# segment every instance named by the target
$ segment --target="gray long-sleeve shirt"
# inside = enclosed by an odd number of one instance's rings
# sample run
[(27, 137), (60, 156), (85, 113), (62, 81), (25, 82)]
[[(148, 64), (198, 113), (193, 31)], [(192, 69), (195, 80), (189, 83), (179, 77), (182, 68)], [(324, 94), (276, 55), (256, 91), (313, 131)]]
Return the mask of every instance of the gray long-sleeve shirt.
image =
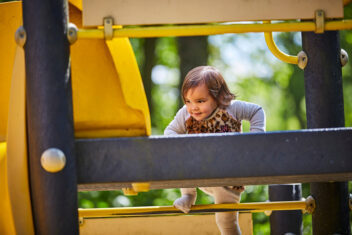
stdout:
[[(235, 119), (239, 121), (246, 120), (250, 122), (250, 132), (265, 132), (265, 114), (263, 109), (259, 105), (252, 103), (236, 100), (232, 100), (230, 105), (225, 110)], [(186, 134), (186, 128), (185, 121), (191, 116), (187, 111), (186, 106), (183, 106), (177, 113), (173, 120), (166, 128), (163, 135), (169, 135)]]

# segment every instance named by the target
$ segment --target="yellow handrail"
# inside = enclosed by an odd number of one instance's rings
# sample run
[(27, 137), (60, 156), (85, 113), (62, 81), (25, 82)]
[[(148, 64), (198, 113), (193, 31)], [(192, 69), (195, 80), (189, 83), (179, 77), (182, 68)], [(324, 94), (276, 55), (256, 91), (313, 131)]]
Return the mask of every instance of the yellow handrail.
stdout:
[[(270, 202), (248, 203), (219, 204), (201, 205), (196, 205), (192, 206), (190, 213), (203, 213), (224, 212), (229, 211), (252, 212), (277, 211), (286, 210), (301, 210), (305, 211), (309, 205), (306, 201), (284, 201), (279, 202)], [(126, 216), (142, 216), (162, 214), (182, 214), (184, 213), (172, 206), (151, 206), (149, 207), (135, 207), (113, 208), (80, 209), (78, 210), (79, 214), (79, 217), (86, 218), (113, 217)]]
[[(298, 64), (298, 57), (289, 55), (281, 51), (276, 45), (273, 38), (272, 32), (264, 32), (265, 40), (269, 49), (272, 53), (276, 57), (284, 62), (292, 64)], [(269, 21), (264, 21), (262, 22), (268, 24), (271, 22)]]
[[(282, 22), (278, 23), (263, 24), (259, 23), (241, 24), (222, 24), (200, 25), (165, 26), (151, 26), (132, 28), (113, 28), (113, 38), (121, 37), (140, 38), (158, 37), (179, 36), (201, 36), (232, 33), (270, 32), (294, 32), (315, 31), (316, 26), (314, 22)], [(77, 35), (79, 39), (84, 39), (95, 38), (104, 39), (104, 28), (99, 28), (97, 29), (78, 29)], [(335, 30), (341, 30), (352, 29), (352, 20), (342, 20), (338, 21), (326, 21), (324, 29), (328, 31)]]

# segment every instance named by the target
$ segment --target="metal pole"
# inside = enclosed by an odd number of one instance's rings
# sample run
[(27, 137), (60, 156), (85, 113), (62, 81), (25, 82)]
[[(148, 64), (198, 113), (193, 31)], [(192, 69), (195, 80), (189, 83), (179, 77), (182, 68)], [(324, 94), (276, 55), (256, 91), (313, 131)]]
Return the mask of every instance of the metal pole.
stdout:
[[(36, 234), (78, 234), (77, 190), (75, 158), (74, 153), (74, 140), (72, 106), (72, 98), (69, 51), (69, 45), (67, 38), (68, 9), (66, 0), (49, 1), (33, 0), (23, 0), (23, 21), (27, 36), (25, 45), (26, 77), (27, 115), (31, 195), (35, 229)], [(44, 151), (51, 148), (56, 148), (62, 151), (66, 158), (66, 163), (63, 169), (54, 173), (46, 171), (41, 164), (41, 156)]]
[[(316, 34), (312, 32), (306, 32), (302, 33), (303, 50), (305, 51), (308, 57), (308, 64), (304, 71), (306, 99), (307, 123), (307, 128), (344, 127), (345, 123), (344, 118), (344, 111), (341, 67), (340, 56), (339, 32), (335, 31), (330, 31), (323, 34)], [(313, 234), (350, 234), (349, 219), (348, 196), (348, 186), (346, 182), (331, 182), (327, 183), (311, 183), (311, 195), (316, 199), (316, 209), (312, 216), (313, 230)], [(329, 164), (333, 165), (335, 163), (331, 160)], [(324, 155), (321, 159), (324, 160)]]
[[(293, 234), (298, 235), (302, 234), (302, 210), (295, 210), (293, 211), (273, 211), (270, 217), (270, 226), (272, 235)], [(269, 185), (269, 201), (297, 201), (301, 200), (301, 184), (282, 184), (278, 185)]]

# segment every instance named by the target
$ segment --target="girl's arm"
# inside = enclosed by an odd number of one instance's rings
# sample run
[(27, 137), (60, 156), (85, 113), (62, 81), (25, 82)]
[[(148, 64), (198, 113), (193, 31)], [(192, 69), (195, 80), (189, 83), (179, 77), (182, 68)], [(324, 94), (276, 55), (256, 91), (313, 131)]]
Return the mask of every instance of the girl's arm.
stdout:
[(186, 132), (185, 123), (187, 115), (187, 111), (186, 106), (183, 106), (176, 114), (176, 115), (174, 118), (166, 128), (164, 131), (164, 135), (170, 135), (185, 134)]
[(256, 104), (237, 100), (233, 101), (232, 100), (230, 107), (229, 107), (231, 112), (237, 120), (246, 120), (250, 122), (250, 132), (264, 132), (266, 127), (265, 126), (266, 120), (264, 111), (261, 106), (260, 106)]

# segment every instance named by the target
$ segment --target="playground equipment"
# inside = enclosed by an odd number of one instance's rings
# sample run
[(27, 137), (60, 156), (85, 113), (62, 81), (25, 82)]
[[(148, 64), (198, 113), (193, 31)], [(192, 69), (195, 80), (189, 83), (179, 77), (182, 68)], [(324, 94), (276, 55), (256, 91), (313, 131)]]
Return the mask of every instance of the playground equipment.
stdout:
[[(161, 188), (300, 182), (347, 181), (352, 179), (352, 162), (350, 155), (352, 148), (352, 128), (332, 128), (344, 126), (340, 51), (335, 30), (352, 29), (352, 23), (348, 20), (327, 20), (331, 18), (343, 18), (343, 1), (336, 5), (336, 0), (311, 1), (308, 6), (302, 5), (309, 15), (297, 15), (302, 9), (292, 10), (296, 0), (284, 2), (277, 0), (265, 6), (260, 5), (263, 1), (226, 1), (216, 3), (230, 9), (232, 2), (248, 10), (238, 10), (249, 13), (255, 4), (258, 9), (271, 8), (267, 17), (254, 10), (251, 18), (208, 18), (200, 20), (201, 14), (186, 14), (195, 17), (196, 21), (183, 16), (171, 15), (176, 10), (170, 4), (160, 11), (166, 15), (153, 14), (147, 10), (151, 1), (137, 1), (119, 5), (118, 9), (137, 21), (122, 21), (122, 13), (103, 12), (96, 23), (82, 25), (82, 5), (80, 1), (70, 1), (69, 21), (77, 27), (67, 24), (67, 3), (63, 1), (49, 2), (37, 0), (0, 4), (0, 52), (0, 87), (1, 91), (0, 130), (0, 203), (3, 212), (0, 216), (0, 228), (7, 234), (21, 233), (28, 234), (76, 234), (79, 230), (78, 219), (89, 211), (77, 210), (77, 184), (79, 190), (101, 190), (138, 187), (143, 182), (152, 189)], [(304, 68), (306, 87), (308, 128), (331, 128), (273, 133), (208, 135), (204, 136), (150, 137), (150, 117), (137, 65), (127, 37), (183, 36), (251, 32), (270, 32), (275, 31), (302, 31)], [(311, 188), (317, 206), (313, 215), (313, 232), (317, 234), (326, 233), (344, 233), (349, 230), (347, 183), (314, 183)], [(316, 19), (308, 22), (261, 23), (255, 24), (162, 26), (131, 28), (114, 25), (177, 23), (206, 23), (237, 20), (288, 20), (273, 13), (280, 12), (287, 15), (282, 7), (287, 7), (294, 15), (291, 19)], [(201, 2), (203, 15), (214, 16), (214, 14), (203, 14), (208, 8), (216, 12), (212, 1)], [(85, 1), (83, 5), (94, 12), (99, 12), (103, 7), (88, 4), (92, 1)], [(161, 18), (146, 22), (138, 20), (149, 19), (146, 15)], [(83, 24), (90, 20), (83, 9)], [(323, 16), (315, 14), (316, 10), (323, 10)], [(105, 9), (116, 9), (108, 3)], [(105, 219), (89, 219), (95, 223)], [(13, 38), (17, 28), (16, 37), (17, 47)], [(299, 64), (299, 56), (292, 61)], [(154, 0), (157, 5), (166, 2)], [(51, 154), (42, 156), (48, 149)], [(232, 11), (230, 16), (240, 16)], [(247, 148), (249, 141), (254, 148)], [(232, 156), (235, 149), (239, 156)], [(186, 20), (175, 22), (174, 18)], [(119, 1), (104, 1), (115, 4)], [(174, 162), (175, 157), (182, 165)], [(186, 11), (182, 6), (179, 12)], [(70, 81), (72, 72), (72, 90)], [(191, 158), (192, 162), (184, 161)]]

